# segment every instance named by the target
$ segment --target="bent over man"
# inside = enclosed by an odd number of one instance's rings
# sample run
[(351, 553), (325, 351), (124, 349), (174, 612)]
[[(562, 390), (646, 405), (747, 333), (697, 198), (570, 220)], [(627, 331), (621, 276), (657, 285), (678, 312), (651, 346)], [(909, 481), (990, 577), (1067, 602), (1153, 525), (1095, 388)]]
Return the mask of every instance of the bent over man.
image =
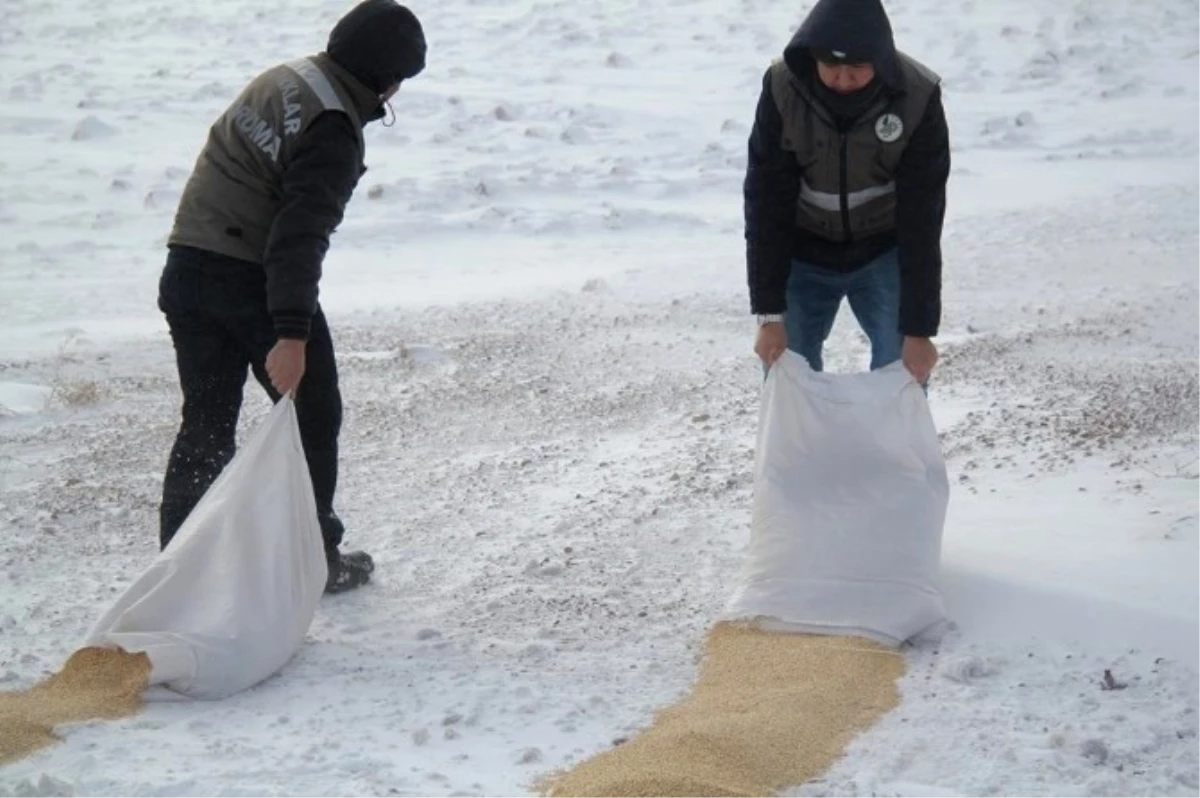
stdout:
[(293, 392), (329, 567), (326, 592), (339, 592), (366, 584), (375, 566), (365, 552), (340, 553), (344, 528), (333, 507), (338, 474), (338, 438), (343, 415), (332, 338), (318, 301), (318, 286), (329, 241), (364, 170), (363, 126), (384, 117), (386, 104), (402, 83), (424, 69), (427, 43), (416, 15), (393, 0), (364, 0), (335, 25), (324, 53), (278, 65), (255, 78), (212, 127), (179, 203), (159, 292), (159, 305), (170, 327), (183, 397), (182, 420), (165, 475), (160, 516), (160, 543), (164, 548), (232, 456), (244, 385), (249, 369), (274, 401)]
[(870, 341), (872, 370), (900, 359), (917, 380), (925, 384), (938, 358), (933, 339), (940, 323), (942, 263), (940, 245), (950, 164), (948, 134), (937, 74), (895, 49), (890, 23), (879, 0), (820, 0), (765, 76), (749, 143), (748, 168), (744, 184), (747, 271), (752, 312), (759, 318), (755, 351), (768, 367), (788, 348), (803, 356), (815, 371), (823, 368), (822, 350), (844, 298)]

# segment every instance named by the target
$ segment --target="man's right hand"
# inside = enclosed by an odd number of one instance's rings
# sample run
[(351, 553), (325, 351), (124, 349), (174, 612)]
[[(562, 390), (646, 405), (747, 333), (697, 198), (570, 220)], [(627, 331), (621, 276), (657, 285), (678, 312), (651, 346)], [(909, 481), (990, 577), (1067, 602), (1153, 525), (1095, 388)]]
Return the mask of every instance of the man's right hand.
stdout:
[(754, 349), (756, 353), (765, 365), (770, 366), (786, 351), (788, 342), (785, 326), (782, 322), (769, 322), (759, 326)]

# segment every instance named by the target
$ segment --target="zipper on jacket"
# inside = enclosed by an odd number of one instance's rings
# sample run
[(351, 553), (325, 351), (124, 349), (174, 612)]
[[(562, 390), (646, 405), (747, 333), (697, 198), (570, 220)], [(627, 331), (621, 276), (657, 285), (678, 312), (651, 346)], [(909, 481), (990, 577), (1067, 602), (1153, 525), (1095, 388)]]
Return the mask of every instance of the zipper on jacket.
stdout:
[(853, 243), (853, 236), (850, 225), (850, 215), (848, 199), (848, 136), (846, 131), (839, 131), (840, 149), (840, 160), (839, 164), (840, 176), (840, 204), (841, 216), (846, 243)]

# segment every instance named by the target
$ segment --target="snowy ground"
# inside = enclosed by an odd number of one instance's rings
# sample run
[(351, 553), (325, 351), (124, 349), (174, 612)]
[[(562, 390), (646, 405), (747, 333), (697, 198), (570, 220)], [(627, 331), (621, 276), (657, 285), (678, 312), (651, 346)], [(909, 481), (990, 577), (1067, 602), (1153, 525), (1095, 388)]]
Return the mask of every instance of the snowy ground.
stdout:
[[(0, 792), (116, 794), (503, 794), (529, 791), (532, 779), (626, 736), (687, 687), (704, 634), (730, 592), (747, 536), (758, 381), (745, 298), (739, 205), (744, 146), (763, 70), (802, 11), (783, 3), (625, 0), (602, 3), (483, 1), (415, 6), (430, 33), (430, 69), (397, 97), (398, 127), (369, 131), (369, 171), (331, 251), (322, 292), (340, 353), (347, 410), (340, 506), (353, 544), (373, 551), (380, 566), (373, 587), (323, 603), (308, 644), (280, 677), (223, 703), (155, 705), (131, 721), (71, 729), (63, 745), (0, 771)], [(900, 45), (943, 74), (956, 155), (947, 228), (944, 359), (931, 394), (954, 485), (945, 541), (945, 590), (955, 629), (912, 650), (902, 707), (857, 741), (825, 780), (798, 788), (799, 794), (1198, 794), (1198, 767), (1197, 9), (1190, 0), (962, 3), (901, 0), (889, 4)], [(178, 410), (171, 349), (153, 302), (170, 216), (207, 124), (255, 69), (318, 48), (343, 2), (157, 4), (8, 1), (0, 9), (0, 688), (24, 686), (59, 666), (95, 617), (155, 554), (157, 493)], [(863, 339), (844, 316), (830, 345), (832, 370), (862, 367)], [(247, 429), (267, 408), (260, 397), (247, 403)], [(1106, 668), (1125, 689), (1100, 689)]]

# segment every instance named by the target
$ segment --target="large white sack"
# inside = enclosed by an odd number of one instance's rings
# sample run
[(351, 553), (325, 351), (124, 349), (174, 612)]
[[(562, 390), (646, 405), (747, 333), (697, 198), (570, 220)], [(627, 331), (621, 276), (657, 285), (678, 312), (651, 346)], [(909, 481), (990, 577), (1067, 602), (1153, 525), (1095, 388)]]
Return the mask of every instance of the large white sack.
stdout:
[(944, 620), (944, 606), (937, 584), (943, 527), (949, 492), (944, 458), (924, 393), (899, 362), (873, 373), (829, 374), (813, 372), (803, 358), (789, 350), (771, 369), (764, 385), (757, 444), (751, 540), (742, 573), (724, 614), (730, 620), (753, 620), (767, 627), (801, 632), (865, 636), (895, 646)]
[(208, 490), (169, 545), (91, 629), (85, 645), (118, 646), (130, 652), (147, 652), (152, 664), (150, 683), (193, 698), (216, 699), (247, 689), (278, 671), (294, 654), (306, 635), (325, 586), (327, 568), (310, 478), (300, 440), (293, 401), (282, 399)]

